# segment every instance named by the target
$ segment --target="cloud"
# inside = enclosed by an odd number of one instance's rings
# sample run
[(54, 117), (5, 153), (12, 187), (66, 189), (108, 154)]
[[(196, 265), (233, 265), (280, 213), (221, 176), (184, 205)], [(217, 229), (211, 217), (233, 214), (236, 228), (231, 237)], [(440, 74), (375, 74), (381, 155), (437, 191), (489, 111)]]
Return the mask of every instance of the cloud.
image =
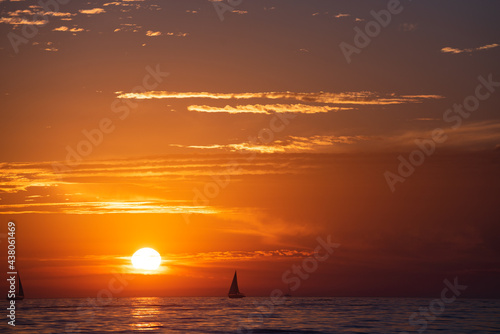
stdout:
[(160, 36), (163, 34), (159, 31), (154, 31), (148, 30), (146, 33), (146, 35), (150, 37)]
[(38, 20), (32, 21), (24, 18), (18, 17), (1, 17), (0, 19), (0, 23), (3, 23), (17, 26), (20, 25), (44, 25), (48, 23), (48, 21), (44, 20)]
[[(301, 172), (292, 164), (297, 158), (288, 158), (282, 161), (279, 157), (272, 160), (272, 169), (267, 157), (256, 157), (251, 162), (245, 157), (235, 157), (230, 162), (223, 156), (206, 156), (201, 155), (194, 157), (174, 156), (143, 159), (85, 161), (79, 166), (64, 172), (58, 173), (53, 170), (53, 162), (13, 163), (0, 163), (0, 210), (5, 214), (69, 214), (74, 215), (139, 213), (150, 214), (181, 214), (237, 216), (242, 212), (231, 207), (218, 207), (193, 201), (192, 184), (209, 181), (215, 176), (235, 178), (244, 175), (271, 175), (294, 174)], [(234, 162), (238, 163), (236, 168), (228, 169)]]
[(146, 33), (147, 36), (152, 37), (160, 36), (162, 35), (180, 37), (185, 37), (189, 35), (188, 33), (179, 32), (179, 33), (170, 32), (164, 33), (157, 31), (148, 30)]
[(213, 208), (204, 206), (176, 205), (171, 205), (148, 201), (139, 202), (121, 201), (115, 202), (73, 202), (51, 203), (34, 203), (12, 204), (0, 205), (0, 210), (5, 214), (16, 214), (37, 213), (52, 214), (56, 213), (73, 214), (112, 214), (135, 213), (188, 214), (217, 214), (223, 212)]
[(95, 8), (91, 9), (83, 9), (78, 11), (83, 14), (87, 14), (89, 15), (105, 13), (106, 11), (102, 8)]
[(150, 91), (142, 93), (130, 93), (116, 92), (117, 98), (126, 99), (182, 99), (191, 98), (222, 99), (228, 100), (231, 99), (285, 99), (313, 103), (338, 104), (371, 105), (385, 105), (409, 103), (421, 103), (427, 100), (439, 99), (444, 97), (437, 95), (403, 95), (399, 96), (395, 94), (379, 94), (372, 92), (363, 91), (359, 92), (333, 93), (323, 92), (313, 93), (291, 92), (275, 92), (221, 93), (199, 92), (178, 92), (156, 91)]
[[(61, 202), (67, 199), (71, 201), (81, 201), (85, 193), (81, 194), (77, 191), (69, 195), (60, 192), (61, 188), (67, 189), (78, 188), (88, 182), (98, 185), (109, 177), (119, 183), (141, 186), (147, 185), (148, 189), (159, 189), (164, 193), (170, 188), (169, 184), (179, 180), (196, 180), (200, 178), (221, 174), (227, 175), (260, 174), (265, 173), (278, 174), (294, 172), (283, 166), (279, 169), (268, 170), (265, 165), (257, 158), (250, 162), (243, 158), (238, 162), (239, 169), (230, 171), (221, 167), (222, 161), (218, 158), (211, 158), (201, 157), (181, 158), (161, 158), (100, 161), (82, 161), (78, 167), (58, 172), (54, 167), (64, 162), (18, 163), (0, 163), (0, 192), (4, 200), (8, 199), (9, 193), (13, 195), (26, 192), (27, 195), (40, 195), (41, 190), (49, 192), (53, 190), (57, 193), (50, 193), (53, 198), (58, 198), (57, 202)], [(93, 201), (98, 195), (103, 201), (112, 202), (117, 202), (113, 196), (108, 198), (101, 188), (97, 193), (91, 193), (90, 197)], [(141, 197), (140, 199), (157, 200), (158, 198)], [(138, 184), (133, 180), (141, 180)]]
[[(204, 105), (191, 105), (186, 108), (190, 111), (209, 113), (227, 113), (231, 114), (250, 113), (264, 114), (285, 113), (297, 113), (306, 114), (327, 113), (331, 111), (337, 111), (341, 110), (339, 107), (321, 106), (317, 106), (301, 104), (268, 104), (266, 105), (257, 104), (253, 105), (245, 105), (231, 106), (227, 105), (224, 107), (215, 107)], [(353, 109), (354, 108), (342, 108), (342, 110)]]
[[(485, 121), (461, 125), (461, 128), (453, 129), (443, 127), (444, 133), (447, 137), (446, 141), (439, 145), (444, 148), (450, 149), (471, 150), (484, 150), (493, 149), (495, 145), (500, 139), (500, 123), (497, 121)], [(415, 139), (427, 139), (432, 138), (432, 131), (426, 130), (411, 130), (399, 134), (391, 135), (387, 135), (384, 139), (385, 146), (408, 149), (415, 146)], [(422, 120), (435, 120), (425, 118)]]
[(500, 45), (495, 43), (496, 44), (490, 44), (475, 48), (461, 49), (449, 47), (445, 47), (441, 49), (441, 52), (444, 53), (460, 54), (461, 53), (470, 53), (479, 51), (486, 50), (498, 47)]
[(143, 27), (134, 23), (121, 23), (119, 28), (114, 29), (114, 32), (140, 32), (138, 31)]
[(57, 28), (55, 28), (51, 31), (69, 32), (81, 32), (85, 30), (86, 29), (80, 28), (75, 28), (77, 27), (69, 28), (66, 26), (61, 26)]
[(20, 10), (17, 10), (9, 12), (8, 13), (9, 16), (15, 16), (28, 15), (32, 15), (35, 13), (30, 9), (22, 9), (24, 10), (18, 9)]
[(223, 150), (233, 152), (243, 152), (245, 151), (261, 153), (293, 153), (316, 152), (324, 151), (325, 148), (331, 151), (331, 148), (335, 145), (342, 144), (346, 145), (355, 143), (361, 141), (368, 140), (368, 137), (360, 136), (344, 136), (322, 135), (315, 135), (310, 137), (290, 136), (283, 140), (276, 140), (269, 144), (262, 145), (249, 143), (227, 144), (203, 145), (178, 145), (174, 144), (170, 146), (198, 149), (213, 150)]
[[(18, 10), (12, 11), (7, 13), (9, 17), (0, 17), (0, 23), (4, 23), (14, 25), (16, 26), (21, 25), (46, 25), (49, 21), (48, 16), (56, 17), (67, 20), (71, 20), (71, 16), (77, 15), (72, 13), (64, 12), (60, 12), (44, 11), (38, 6), (30, 6), (30, 9)], [(32, 17), (36, 16), (43, 19), (34, 20), (30, 20), (22, 16), (28, 16)]]
[(336, 15), (335, 14), (334, 18), (343, 18), (352, 16), (350, 14), (340, 13)]
[(103, 7), (108, 6), (116, 6), (127, 7), (129, 8), (120, 9), (121, 12), (129, 12), (131, 8), (139, 9), (142, 8), (146, 8), (152, 10), (159, 10), (161, 9), (158, 4), (148, 4), (150, 3), (143, 1), (145, 0), (124, 0), (120, 1), (114, 1), (108, 2), (103, 4)]
[(168, 36), (183, 37), (185, 37), (189, 35), (189, 33), (179, 32), (177, 33), (169, 32), (165, 34)]
[[(329, 153), (360, 152), (377, 152), (397, 150), (413, 150), (415, 146), (415, 140), (432, 138), (432, 130), (414, 130), (397, 133), (389, 133), (382, 135), (347, 134), (343, 135), (322, 135), (302, 136), (290, 135), (281, 139), (277, 139), (267, 144), (249, 142), (203, 145), (185, 145), (173, 144), (169, 146), (210, 151), (231, 152), (276, 153)], [(438, 146), (446, 149), (470, 151), (471, 150), (492, 150), (500, 140), (500, 123), (493, 121), (466, 124), (457, 129), (443, 128), (448, 139)], [(416, 118), (420, 121), (439, 121), (439, 119), (429, 118)]]
[(70, 17), (76, 15), (76, 14), (61, 12), (44, 12), (43, 15), (47, 15), (57, 17)]
[(164, 256), (174, 263), (181, 263), (185, 264), (193, 262), (197, 265), (201, 263), (208, 263), (226, 261), (242, 261), (277, 260), (304, 258), (314, 255), (314, 251), (306, 250), (282, 249), (278, 249), (276, 250), (264, 250), (242, 251), (218, 251), (198, 253), (177, 253), (167, 254)]

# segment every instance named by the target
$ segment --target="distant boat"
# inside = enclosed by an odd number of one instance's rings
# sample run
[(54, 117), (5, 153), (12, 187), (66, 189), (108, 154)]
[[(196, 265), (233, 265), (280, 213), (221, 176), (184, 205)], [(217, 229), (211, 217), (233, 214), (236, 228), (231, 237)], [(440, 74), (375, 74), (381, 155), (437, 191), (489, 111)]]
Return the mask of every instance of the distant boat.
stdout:
[(12, 298), (7, 297), (7, 300), (23, 300), (24, 298), (24, 293), (20, 277), (19, 272), (17, 275), (17, 281), (18, 279), (17, 286), (17, 291), (15, 292), (15, 296)]
[(284, 297), (292, 297), (291, 293), (290, 284), (288, 286), (288, 290), (284, 295)]
[(246, 297), (244, 294), (239, 291), (237, 279), (237, 275), (236, 271), (235, 271), (231, 286), (229, 290), (228, 297), (231, 298), (241, 298)]

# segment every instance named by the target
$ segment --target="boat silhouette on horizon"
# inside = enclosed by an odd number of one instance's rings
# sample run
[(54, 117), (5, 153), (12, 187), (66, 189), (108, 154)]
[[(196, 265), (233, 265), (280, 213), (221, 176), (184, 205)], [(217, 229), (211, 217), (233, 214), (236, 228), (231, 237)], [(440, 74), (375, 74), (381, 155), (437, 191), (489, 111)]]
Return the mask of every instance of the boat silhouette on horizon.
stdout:
[(24, 298), (24, 293), (20, 277), (19, 273), (18, 272), (16, 276), (17, 280), (16, 290), (14, 296), (15, 297), (9, 297), (10, 294), (9, 293), (6, 299), (9, 300), (23, 300)]
[(241, 298), (246, 297), (245, 294), (241, 293), (239, 290), (237, 279), (237, 272), (235, 271), (231, 286), (230, 287), (228, 294), (228, 297), (231, 298)]

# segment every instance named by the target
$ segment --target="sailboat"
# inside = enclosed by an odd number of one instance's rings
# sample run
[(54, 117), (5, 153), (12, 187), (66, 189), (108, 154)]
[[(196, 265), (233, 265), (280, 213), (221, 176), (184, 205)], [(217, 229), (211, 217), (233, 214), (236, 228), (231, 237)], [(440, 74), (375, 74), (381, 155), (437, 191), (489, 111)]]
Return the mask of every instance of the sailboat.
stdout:
[(292, 297), (291, 293), (290, 284), (288, 286), (288, 290), (284, 295), (284, 297)]
[(17, 275), (17, 287), (18, 287), (14, 297), (12, 298), (7, 297), (7, 300), (23, 300), (24, 298), (24, 293), (20, 277), (19, 272)]
[(241, 298), (246, 297), (244, 294), (239, 291), (237, 279), (237, 272), (235, 271), (231, 286), (229, 290), (228, 297), (231, 298)]

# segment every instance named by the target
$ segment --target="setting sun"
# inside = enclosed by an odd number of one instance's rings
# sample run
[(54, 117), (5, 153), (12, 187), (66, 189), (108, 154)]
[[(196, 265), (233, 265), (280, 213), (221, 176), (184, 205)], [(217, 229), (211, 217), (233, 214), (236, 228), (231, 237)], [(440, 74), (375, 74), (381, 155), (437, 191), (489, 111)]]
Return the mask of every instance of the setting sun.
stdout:
[(154, 270), (158, 269), (161, 263), (161, 257), (159, 253), (155, 250), (151, 248), (142, 248), (134, 253), (131, 259), (133, 267), (137, 269), (148, 270)]

